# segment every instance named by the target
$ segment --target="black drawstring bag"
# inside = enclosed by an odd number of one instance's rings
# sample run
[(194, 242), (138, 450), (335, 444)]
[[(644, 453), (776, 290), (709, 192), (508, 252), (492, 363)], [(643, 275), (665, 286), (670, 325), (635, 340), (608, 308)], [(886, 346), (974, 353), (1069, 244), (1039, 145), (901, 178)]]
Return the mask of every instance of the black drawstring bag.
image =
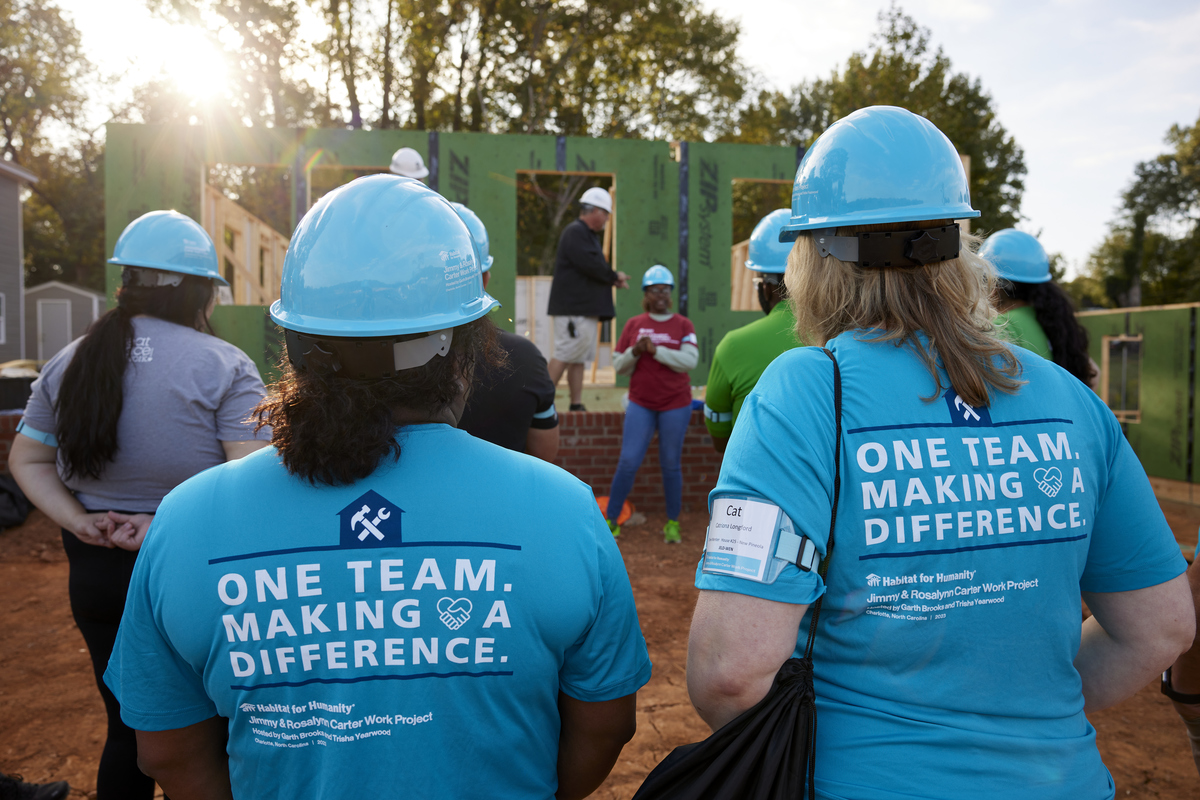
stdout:
[[(816, 713), (812, 653), (822, 599), (818, 598), (812, 607), (809, 635), (803, 657), (788, 659), (779, 670), (767, 695), (757, 704), (700, 742), (676, 747), (648, 776), (632, 800), (793, 800), (804, 797), (806, 785), (809, 800), (815, 800), (814, 770), (815, 764)], [(834, 493), (826, 555), (818, 571), (824, 580), (832, 552), (840, 487), (841, 395), (840, 373), (835, 357), (826, 348), (825, 353), (833, 361), (836, 432), (834, 454)]]
[(10, 475), (0, 474), (0, 530), (18, 526), (24, 523), (31, 511), (32, 505), (15, 481)]

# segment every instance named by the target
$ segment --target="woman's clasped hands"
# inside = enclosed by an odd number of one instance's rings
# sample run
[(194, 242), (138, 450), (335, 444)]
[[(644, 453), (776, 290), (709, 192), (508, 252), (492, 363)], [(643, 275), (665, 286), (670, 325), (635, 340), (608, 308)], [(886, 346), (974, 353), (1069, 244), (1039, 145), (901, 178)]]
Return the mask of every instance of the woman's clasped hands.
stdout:
[(70, 528), (77, 538), (90, 545), (134, 551), (138, 550), (153, 519), (154, 514), (125, 514), (114, 511), (105, 512), (87, 512), (82, 514), (72, 522)]

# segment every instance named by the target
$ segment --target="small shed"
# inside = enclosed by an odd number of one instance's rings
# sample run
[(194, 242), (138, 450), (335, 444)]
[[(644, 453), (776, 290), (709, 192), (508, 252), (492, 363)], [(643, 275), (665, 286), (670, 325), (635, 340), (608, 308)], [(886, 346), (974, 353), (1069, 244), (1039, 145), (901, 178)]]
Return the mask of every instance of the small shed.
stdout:
[(57, 281), (50, 281), (28, 288), (25, 292), (25, 339), (28, 344), (27, 357), (41, 361), (48, 360), (69, 343), (83, 334), (91, 323), (102, 313), (105, 303), (103, 294), (82, 287)]
[(23, 358), (25, 349), (24, 336), (24, 266), (22, 209), (21, 196), (22, 184), (33, 185), (39, 178), (11, 161), (0, 159), (0, 363)]

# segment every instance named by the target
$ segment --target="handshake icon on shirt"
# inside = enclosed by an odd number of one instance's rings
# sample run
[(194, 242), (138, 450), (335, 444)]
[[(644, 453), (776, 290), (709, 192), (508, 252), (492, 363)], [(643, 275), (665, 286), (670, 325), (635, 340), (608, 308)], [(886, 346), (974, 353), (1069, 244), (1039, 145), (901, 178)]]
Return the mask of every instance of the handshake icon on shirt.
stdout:
[(1061, 471), (1056, 467), (1052, 467), (1048, 469), (1041, 469), (1035, 470), (1034, 475), (1035, 480), (1043, 493), (1052, 498), (1058, 494), (1063, 485), (1063, 477)]
[(472, 604), (468, 599), (443, 597), (438, 601), (437, 605), (440, 620), (452, 631), (460, 629), (469, 619), (472, 608)]

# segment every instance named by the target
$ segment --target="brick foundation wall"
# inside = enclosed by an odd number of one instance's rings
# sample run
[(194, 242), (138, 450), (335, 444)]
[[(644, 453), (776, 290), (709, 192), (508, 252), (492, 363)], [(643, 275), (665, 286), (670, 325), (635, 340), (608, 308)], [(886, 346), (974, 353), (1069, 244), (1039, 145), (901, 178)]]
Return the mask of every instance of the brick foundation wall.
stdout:
[[(617, 412), (567, 412), (559, 415), (560, 446), (555, 463), (591, 486), (596, 495), (607, 495), (620, 456), (624, 414)], [(683, 475), (682, 503), (684, 511), (704, 511), (707, 507), (707, 495), (716, 483), (723, 457), (713, 449), (701, 412), (694, 411), (685, 437), (681, 462)], [(628, 500), (642, 511), (661, 511), (666, 509), (658, 460), (658, 440), (655, 436), (638, 473)]]

